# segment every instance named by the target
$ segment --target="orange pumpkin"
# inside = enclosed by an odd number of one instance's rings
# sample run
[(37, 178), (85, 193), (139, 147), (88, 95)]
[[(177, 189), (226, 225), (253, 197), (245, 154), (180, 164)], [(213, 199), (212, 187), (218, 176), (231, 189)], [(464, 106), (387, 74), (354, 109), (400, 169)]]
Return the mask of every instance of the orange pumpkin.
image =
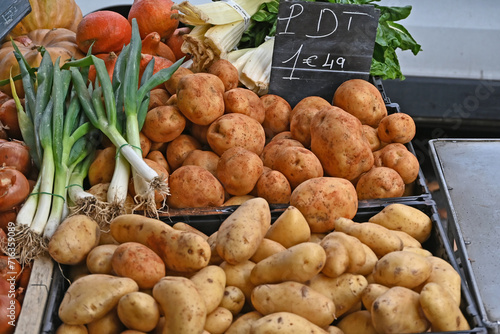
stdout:
[(24, 35), (34, 30), (41, 29), (64, 28), (71, 30), (75, 32), (78, 25), (82, 18), (82, 13), (80, 8), (74, 0), (29, 0), (31, 7), (31, 12), (19, 22), (9, 34), (6, 40), (10, 40), (10, 37), (14, 37)]
[[(64, 62), (72, 58), (78, 59), (84, 56), (79, 50), (76, 43), (76, 35), (73, 31), (63, 28), (55, 29), (38, 29), (30, 32), (26, 35), (16, 37), (14, 40), (20, 51), (31, 67), (38, 67), (42, 58), (38, 47), (43, 46), (49, 53), (53, 62), (59, 57), (61, 57), (60, 64), (63, 66)], [(0, 49), (0, 80), (9, 79), (11, 67), (12, 69), (12, 75), (14, 76), (20, 73), (19, 65), (13, 53), (13, 47), (11, 41), (3, 43)], [(24, 97), (24, 91), (22, 83), (19, 79), (15, 84), (17, 93), (21, 98)], [(0, 90), (11, 96), (13, 95), (9, 84), (0, 87)]]
[(162, 40), (165, 40), (170, 37), (178, 26), (180, 22), (176, 19), (170, 17), (172, 13), (177, 13), (177, 10), (171, 10), (171, 6), (175, 3), (171, 0), (135, 0), (130, 9), (128, 16), (129, 23), (134, 18), (136, 18), (139, 28), (141, 39), (143, 39), (149, 34), (153, 32), (159, 33)]
[[(112, 80), (115, 64), (118, 56), (115, 52), (109, 52), (111, 53), (101, 54), (96, 54), (95, 56), (101, 59), (103, 59), (109, 76), (110, 80)], [(94, 83), (97, 74), (94, 64), (89, 67), (88, 80), (93, 83)]]

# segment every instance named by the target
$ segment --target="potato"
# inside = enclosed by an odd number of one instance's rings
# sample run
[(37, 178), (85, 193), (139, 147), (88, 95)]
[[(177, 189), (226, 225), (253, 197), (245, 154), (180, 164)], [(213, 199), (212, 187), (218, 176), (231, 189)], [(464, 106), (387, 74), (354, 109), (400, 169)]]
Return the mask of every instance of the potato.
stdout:
[(283, 147), (277, 154), (274, 162), (273, 169), (280, 171), (288, 180), (292, 189), (294, 189), (299, 185), (305, 181), (314, 178), (323, 177), (323, 168), (321, 163), (317, 156), (312, 152), (305, 148), (293, 146)]
[(268, 230), (265, 237), (275, 241), (287, 248), (303, 242), (309, 242), (311, 235), (311, 231), (309, 225), (301, 212), (295, 206), (290, 206), (282, 212)]
[(193, 74), (193, 71), (185, 67), (181, 66), (171, 75), (171, 76), (164, 84), (165, 88), (169, 93), (171, 95), (175, 95), (177, 91), (177, 87), (180, 79), (184, 76), (191, 74)]
[(123, 324), (118, 316), (117, 307), (115, 307), (103, 316), (87, 324), (88, 334), (98, 334), (103, 333), (118, 334), (122, 333), (126, 328), (124, 324)]
[(426, 258), (432, 264), (432, 270), (430, 275), (427, 279), (423, 284), (424, 286), (428, 283), (437, 283), (439, 284), (448, 291), (455, 301), (458, 306), (461, 302), (461, 278), (459, 273), (455, 269), (452, 265), (443, 259), (435, 256), (430, 256)]
[(366, 253), (361, 242), (356, 238), (348, 235), (342, 232), (334, 231), (324, 237), (320, 243), (326, 253), (326, 258), (325, 265), (322, 270), (322, 273), (332, 278), (337, 277), (346, 272), (353, 273), (357, 273), (362, 268), (366, 261)]
[(126, 277), (118, 277), (102, 274), (91, 274), (80, 278), (73, 282), (68, 288), (59, 307), (59, 317), (62, 322), (71, 325), (78, 325), (87, 324), (95, 320), (100, 318), (110, 311), (117, 305), (120, 298), (129, 292), (138, 291), (139, 287), (135, 281)]
[(275, 140), (284, 139), (293, 139), (291, 135), (290, 131), (284, 131), (279, 133), (278, 133), (271, 138), (271, 141)]
[(167, 171), (168, 175), (170, 175), (172, 171), (171, 167), (169, 166), (167, 161), (164, 155), (161, 151), (157, 150), (151, 150), (146, 157), (146, 159), (156, 162), (158, 164)]
[(364, 276), (350, 273), (345, 273), (336, 278), (332, 278), (320, 273), (312, 278), (307, 284), (308, 286), (333, 300), (336, 309), (335, 316), (337, 319), (347, 312), (361, 301), (361, 295), (364, 289), (367, 287), (368, 283)]
[(321, 108), (308, 107), (310, 108), (298, 108), (294, 110), (290, 118), (290, 130), (292, 137), (300, 142), (308, 149), (311, 145), (311, 127), (310, 127), (312, 119), (316, 113), (318, 113)]
[(231, 264), (236, 264), (249, 259), (254, 254), (269, 228), (271, 221), (271, 215), (268, 202), (261, 198), (254, 198), (243, 203), (229, 216), (223, 221), (218, 230), (216, 250), (221, 257), (227, 262)]
[(419, 301), (425, 315), (431, 324), (432, 331), (443, 332), (451, 331), (470, 330), (470, 327), (459, 306), (456, 302), (454, 298), (445, 287), (438, 283), (430, 282), (425, 285), (420, 293), (420, 297)]
[[(151, 168), (155, 171), (160, 178), (166, 182), (168, 181), (169, 174), (167, 170), (160, 164), (155, 161), (144, 158), (143, 161)], [(154, 192), (154, 200), (158, 208), (163, 206), (165, 200), (166, 194), (156, 190)], [(130, 196), (134, 198), (137, 194), (135, 191), (135, 182), (134, 177), (130, 178), (128, 191)], [(136, 173), (132, 170), (132, 176)]]
[(293, 313), (285, 312), (277, 312), (262, 317), (252, 322), (250, 333), (254, 334), (277, 333), (293, 333), (324, 334), (328, 334), (325, 330), (302, 317)]
[(325, 263), (326, 258), (326, 254), (323, 248), (318, 244), (309, 242), (305, 242), (293, 246), (281, 252), (272, 255), (261, 261), (255, 265), (251, 272), (250, 278), (252, 283), (256, 285), (267, 283), (276, 283), (283, 282), (288, 280), (302, 283), (310, 279), (321, 271)]
[(380, 225), (368, 222), (364, 223), (358, 223), (346, 218), (338, 218), (335, 223), (336, 230), (348, 234), (357, 238), (372, 249), (379, 258), (390, 252), (402, 250), (403, 246), (401, 239), (390, 230)]
[(341, 329), (336, 326), (333, 326), (331, 325), (327, 327), (326, 330), (328, 334), (344, 334), (344, 333)]
[(402, 197), (405, 189), (405, 184), (398, 172), (391, 168), (385, 167), (373, 167), (371, 170), (361, 175), (356, 185), (356, 189), (359, 200), (374, 199), (398, 197)]
[(222, 116), (215, 120), (209, 127), (207, 133), (207, 141), (211, 149), (220, 156), (228, 149), (235, 146), (239, 146), (247, 149), (259, 155), (261, 154), (265, 145), (265, 133), (261, 124), (254, 119), (246, 115), (237, 113), (230, 113)]
[(267, 144), (265, 146), (260, 156), (265, 166), (271, 169), (275, 169), (275, 162), (280, 152), (286, 147), (292, 146), (299, 147), (303, 147), (303, 145), (298, 141), (294, 139), (290, 138), (282, 138), (280, 139), (276, 139), (272, 140)]
[(337, 327), (342, 330), (344, 334), (357, 334), (361, 333), (366, 334), (378, 334), (378, 333), (373, 326), (370, 311), (366, 310), (361, 310), (349, 314), (344, 317), (337, 323)]
[(405, 232), (417, 240), (421, 243), (427, 240), (430, 235), (432, 228), (432, 222), (430, 217), (425, 213), (417, 208), (400, 203), (392, 203), (384, 208), (384, 209), (369, 219), (369, 222), (378, 224), (392, 230), (399, 230)]
[(262, 124), (264, 128), (267, 138), (273, 138), (276, 134), (281, 133), (285, 131), (289, 131), (290, 125), (290, 121), (291, 107), (289, 103), (283, 98), (277, 95), (273, 94), (265, 94), (260, 97), (265, 111), (265, 118)]
[(290, 183), (284, 174), (276, 170), (272, 170), (265, 167), (262, 174), (257, 181), (254, 190), (256, 192), (256, 196), (264, 198), (270, 204), (278, 204), (289, 203), (292, 190), (290, 184)]
[(186, 126), (186, 118), (180, 111), (177, 106), (171, 105), (167, 105), (154, 108), (148, 111), (145, 120), (142, 131), (151, 141), (158, 142), (170, 142), (181, 134), (184, 130)]
[(392, 230), (392, 232), (398, 236), (401, 240), (403, 243), (403, 249), (406, 248), (415, 248), (422, 249), (422, 245), (421, 244), (418, 240), (411, 236), (407, 233), (403, 231), (397, 230)]
[(378, 333), (419, 333), (427, 331), (430, 325), (423, 312), (419, 302), (419, 294), (407, 288), (398, 286), (391, 288), (380, 296), (373, 302), (371, 310), (373, 324)]
[(155, 328), (160, 318), (160, 311), (159, 306), (155, 299), (150, 295), (143, 292), (131, 292), (121, 297), (118, 303), (117, 310), (118, 316), (120, 320), (127, 328), (139, 331), (148, 332)]
[(201, 269), (207, 266), (210, 258), (211, 252), (209, 244), (204, 238), (197, 234), (189, 232), (179, 231), (174, 229), (160, 220), (139, 215), (130, 214), (117, 216), (111, 221), (110, 226), (112, 236), (120, 243), (131, 242), (138, 242), (148, 247), (161, 257), (167, 269), (182, 272), (193, 272)]
[(255, 263), (249, 260), (247, 260), (234, 265), (232, 265), (225, 261), (220, 264), (220, 266), (224, 271), (226, 275), (226, 286), (234, 286), (241, 290), (245, 296), (245, 300), (250, 301), (251, 297), (251, 293), (255, 286), (250, 280), (251, 270), (255, 267)]
[(320, 110), (321, 108), (331, 106), (331, 103), (324, 99), (324, 98), (317, 96), (310, 96), (306, 97), (301, 100), (294, 106), (290, 115), (290, 120), (296, 112), (300, 112), (303, 110), (309, 110), (311, 109), (316, 110)]
[(195, 138), (189, 135), (185, 134), (180, 134), (168, 144), (165, 155), (168, 163), (172, 170), (174, 171), (178, 168), (183, 165), (183, 162), (188, 155), (190, 153), (195, 150), (200, 150), (202, 146)]
[(188, 165), (180, 167), (171, 174), (169, 178), (169, 184), (171, 195), (167, 197), (167, 205), (172, 208), (214, 207), (221, 206), (224, 201), (224, 189), (219, 180), (206, 169), (202, 167), (193, 165)]
[(332, 106), (323, 108), (315, 115), (311, 121), (311, 151), (318, 157), (322, 164), (326, 175), (353, 180), (363, 173), (371, 169), (373, 165), (374, 159), (369, 142), (363, 134), (362, 124), (358, 119), (347, 112), (337, 107)]
[(202, 167), (209, 171), (213, 175), (216, 177), (217, 164), (218, 164), (220, 157), (212, 151), (208, 151), (196, 149), (189, 152), (183, 161), (182, 165), (185, 166), (190, 165), (194, 165)]
[(342, 178), (330, 177), (319, 177), (305, 181), (293, 190), (290, 200), (290, 205), (296, 207), (305, 217), (313, 233), (323, 233), (332, 231), (335, 227), (335, 222), (337, 218), (342, 217), (352, 219), (355, 215), (358, 208), (358, 200), (355, 188), (348, 180)]
[(233, 321), (233, 317), (232, 313), (228, 310), (222, 307), (218, 307), (206, 316), (206, 320), (204, 328), (208, 333), (213, 334), (223, 334), (229, 327)]
[(211, 255), (209, 260), (209, 264), (212, 265), (219, 265), (224, 261), (220, 256), (216, 250), (217, 241), (217, 237), (218, 231), (216, 231), (210, 235), (206, 240), (209, 245), (211, 251)]
[(250, 311), (250, 312), (243, 314), (234, 320), (233, 322), (226, 332), (226, 334), (239, 334), (250, 333), (252, 323), (261, 318), (262, 316), (259, 312), (255, 311)]
[(89, 253), (86, 259), (86, 265), (90, 273), (97, 274), (113, 274), (113, 270), (111, 262), (112, 257), (114, 252), (118, 246), (117, 244), (106, 244), (104, 245), (99, 245), (93, 248)]
[(137, 242), (124, 242), (117, 247), (112, 256), (111, 260), (111, 264), (114, 272), (119, 276), (132, 278), (138, 284), (141, 289), (146, 289), (151, 288), (156, 284), (158, 280), (164, 276), (166, 271), (164, 263), (160, 256), (156, 254), (153, 250), (142, 244)]
[(84, 261), (91, 250), (99, 244), (100, 229), (96, 221), (85, 215), (78, 214), (70, 216), (63, 220), (50, 239), (48, 246), (48, 251), (51, 257), (57, 262), (61, 264), (75, 265)]
[(57, 329), (55, 333), (56, 334), (88, 334), (88, 331), (85, 325), (70, 325), (62, 323)]
[(365, 276), (371, 274), (375, 265), (378, 260), (378, 258), (374, 251), (369, 247), (366, 244), (362, 243), (362, 247), (364, 250), (366, 258), (365, 264), (355, 272), (358, 274), (363, 275)]
[(381, 147), (381, 142), (379, 138), (378, 139), (377, 129), (365, 124), (362, 125), (363, 134), (368, 141), (370, 145), (372, 152), (374, 152), (380, 149)]
[[(422, 256), (427, 257), (429, 257), (433, 255), (429, 250), (424, 249), (420, 247), (403, 247), (403, 249), (402, 250), (415, 253)], [(398, 236), (400, 235), (396, 233)], [(394, 231), (392, 232), (397, 232), (395, 231)]]
[(201, 125), (208, 125), (224, 114), (224, 100), (223, 96), (225, 89), (224, 84), (220, 78), (213, 74), (207, 73), (196, 73), (188, 75), (182, 76), (177, 85), (176, 96), (177, 94), (177, 105), (182, 114), (193, 123)]
[(242, 290), (235, 286), (226, 286), (224, 289), (224, 294), (219, 306), (223, 307), (227, 309), (235, 316), (239, 314), (243, 307), (245, 303), (245, 296)]
[(151, 146), (151, 141), (147, 136), (146, 137), (142, 131), (139, 134), (140, 142), (140, 146), (143, 159), (144, 158), (146, 157), (150, 150)]
[(171, 95), (166, 89), (160, 88), (155, 88), (150, 91), (150, 96), (149, 100), (148, 111), (156, 107), (166, 105), (168, 100), (171, 96)]
[(331, 299), (301, 283), (289, 281), (276, 284), (264, 284), (256, 286), (252, 292), (251, 301), (256, 311), (264, 315), (279, 312), (290, 312), (301, 316), (320, 327), (325, 327), (332, 323), (335, 319), (335, 305)]
[(259, 245), (255, 253), (254, 253), (250, 259), (253, 262), (257, 263), (266, 258), (274, 254), (284, 250), (286, 249), (283, 245), (277, 242), (270, 239), (264, 238)]
[(399, 173), (405, 184), (409, 184), (413, 182), (417, 179), (420, 169), (420, 165), (418, 160), (415, 155), (408, 150), (404, 145), (393, 143), (395, 144), (390, 144), (381, 149), (381, 154), (380, 158), (381, 162), (381, 166), (387, 167), (391, 168), (395, 170)]
[(378, 126), (378, 131), (377, 129), (378, 137), (383, 141), (389, 143), (393, 142), (405, 144), (410, 142), (414, 137), (416, 133), (416, 126), (413, 119), (410, 115), (403, 113), (400, 112), (388, 115), (381, 120)]
[(372, 305), (375, 300), (381, 295), (390, 289), (390, 288), (384, 285), (376, 283), (369, 283), (366, 288), (362, 291), (361, 296), (361, 300), (363, 305), (366, 310), (371, 310)]
[(382, 284), (390, 287), (395, 286), (400, 286), (412, 289), (423, 283), (430, 275), (433, 267), (426, 257), (420, 255), (412, 252), (402, 251), (394, 251), (383, 256), (376, 264), (373, 272), (373, 276), (376, 283)]
[(238, 69), (229, 61), (225, 59), (219, 58), (212, 63), (207, 69), (207, 73), (209, 73), (218, 76), (224, 84), (225, 91), (238, 87), (239, 82), (239, 78)]
[(161, 309), (166, 316), (163, 333), (200, 333), (203, 331), (207, 313), (204, 302), (195, 285), (192, 281), (184, 277), (165, 276), (153, 287), (153, 296), (160, 305)]
[(339, 107), (358, 118), (362, 123), (373, 127), (377, 127), (382, 119), (387, 115), (387, 110), (382, 96), (379, 90), (374, 85), (367, 81), (362, 79), (351, 79), (342, 83), (335, 91), (332, 103), (335, 106)]
[(233, 196), (228, 199), (224, 202), (222, 206), (233, 206), (237, 205), (238, 206), (242, 204), (248, 200), (256, 197), (257, 196), (249, 195), (241, 195), (239, 196)]
[(112, 178), (115, 166), (116, 149), (114, 146), (110, 146), (96, 152), (96, 155), (93, 161), (89, 167), (88, 174), (88, 179), (90, 186), (102, 183), (109, 183)]
[(244, 195), (250, 193), (255, 186), (263, 171), (263, 163), (257, 154), (242, 147), (236, 147), (231, 147), (222, 154), (219, 160), (216, 171), (216, 176), (222, 184), (227, 192), (232, 195)]
[(218, 266), (214, 265), (210, 265), (197, 271), (190, 279), (195, 285), (198, 291), (205, 303), (207, 314), (213, 312), (220, 304), (223, 298), (225, 286), (226, 286), (226, 276), (224, 270)]
[(240, 113), (248, 116), (256, 120), (262, 124), (265, 118), (265, 111), (263, 103), (255, 92), (246, 88), (241, 87), (238, 87), (228, 90), (224, 93), (225, 113)]

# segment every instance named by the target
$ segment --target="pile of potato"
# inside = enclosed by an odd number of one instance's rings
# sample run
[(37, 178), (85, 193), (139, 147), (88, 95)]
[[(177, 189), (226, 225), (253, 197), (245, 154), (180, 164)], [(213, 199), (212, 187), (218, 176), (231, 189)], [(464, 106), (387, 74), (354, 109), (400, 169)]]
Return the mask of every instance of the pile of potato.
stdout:
[[(399, 197), (410, 194), (419, 172), (419, 162), (404, 144), (409, 143), (415, 135), (415, 124), (409, 115), (402, 113), (388, 114), (386, 106), (379, 90), (368, 81), (356, 79), (344, 82), (336, 91), (332, 102), (317, 96), (306, 97), (293, 107), (282, 97), (271, 94), (260, 96), (246, 88), (238, 87), (238, 72), (230, 62), (219, 59), (204, 73), (195, 73), (184, 67), (179, 68), (165, 84), (152, 91), (149, 108), (142, 132), (142, 153), (147, 162), (160, 173), (168, 176), (171, 195), (165, 199), (169, 209), (191, 208), (237, 204), (250, 197), (261, 197), (274, 204), (291, 203), (292, 193), (306, 181), (320, 177), (348, 180), (352, 200)], [(100, 152), (89, 172), (90, 186), (110, 182), (114, 163), (114, 148), (108, 148)], [(325, 188), (315, 187), (311, 190), (319, 194)], [(317, 185), (309, 184), (309, 188)]]
[(422, 248), (422, 243), (429, 238), (433, 223), (425, 213), (411, 206), (397, 203), (389, 205), (363, 223), (342, 217), (335, 220), (335, 229), (322, 233), (313, 233), (306, 219), (296, 207), (288, 206), (271, 225), (271, 211), (265, 198), (256, 197), (246, 201), (224, 220), (217, 231), (208, 236), (184, 223), (177, 223), (171, 226), (159, 220), (133, 214), (118, 216), (111, 221), (109, 234), (115, 242), (107, 244), (99, 243), (103, 239), (97, 223), (82, 215), (71, 216), (62, 223), (50, 241), (49, 252), (56, 261), (70, 266), (67, 274), (72, 281), (59, 307), (59, 316), (62, 322), (56, 333), (228, 333), (366, 333), (416, 333), (430, 331), (453, 331), (469, 329), (469, 325), (461, 311), (461, 277), (449, 263)]

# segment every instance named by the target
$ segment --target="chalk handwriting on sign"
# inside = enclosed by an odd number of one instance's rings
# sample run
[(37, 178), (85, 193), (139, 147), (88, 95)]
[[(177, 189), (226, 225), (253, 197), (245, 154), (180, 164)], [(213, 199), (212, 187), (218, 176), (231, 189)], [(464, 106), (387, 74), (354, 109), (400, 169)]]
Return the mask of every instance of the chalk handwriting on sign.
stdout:
[(351, 78), (359, 78), (368, 79), (378, 22), (378, 13), (371, 5), (349, 5), (320, 2), (288, 1), (281, 1), (279, 10), (272, 65), (269, 93), (280, 95), (287, 99), (292, 106), (307, 96), (320, 96), (331, 101), (334, 91), (342, 82)]
[(0, 40), (4, 38), (31, 10), (30, 4), (28, 0), (14, 0), (10, 1), (0, 1)]

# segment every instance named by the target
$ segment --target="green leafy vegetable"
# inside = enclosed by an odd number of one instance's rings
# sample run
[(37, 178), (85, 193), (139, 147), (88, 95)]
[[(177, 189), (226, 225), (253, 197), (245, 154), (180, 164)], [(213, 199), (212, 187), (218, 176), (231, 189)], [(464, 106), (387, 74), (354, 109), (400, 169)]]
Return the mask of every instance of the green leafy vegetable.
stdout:
[[(380, 0), (330, 0), (327, 2), (345, 4), (371, 5), (380, 10), (380, 13), (370, 74), (385, 79), (405, 79), (401, 71), (396, 51), (397, 49), (406, 50), (410, 50), (415, 56), (422, 50), (421, 45), (417, 43), (408, 31), (404, 26), (395, 22), (405, 19), (410, 15), (412, 6), (394, 7), (381, 6), (373, 3)], [(266, 36), (275, 36), (279, 4), (279, 0), (273, 0), (261, 5), (259, 10), (252, 16), (252, 20), (250, 25), (243, 35), (238, 45), (238, 48), (244, 48), (257, 47), (265, 41)], [(325, 0), (305, 0), (308, 1), (319, 1), (326, 2)]]

